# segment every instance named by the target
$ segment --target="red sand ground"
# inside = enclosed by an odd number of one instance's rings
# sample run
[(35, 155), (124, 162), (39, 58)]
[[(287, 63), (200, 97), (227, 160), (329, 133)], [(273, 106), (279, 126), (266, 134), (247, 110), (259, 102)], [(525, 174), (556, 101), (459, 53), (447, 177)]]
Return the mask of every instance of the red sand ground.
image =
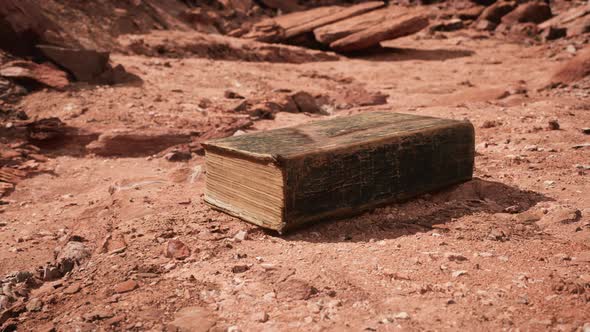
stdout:
[[(240, 116), (230, 111), (238, 102), (223, 97), (228, 88), (250, 99), (265, 98), (284, 88), (331, 96), (361, 89), (389, 94), (387, 105), (331, 110), (333, 116), (380, 110), (472, 120), (477, 132), (476, 180), (444, 191), (386, 207), (352, 218), (318, 224), (284, 236), (272, 234), (208, 208), (202, 201), (206, 172), (202, 155), (185, 162), (170, 162), (158, 155), (153, 157), (136, 150), (117, 158), (102, 157), (65, 148), (45, 152), (51, 157), (46, 164), (54, 171), (23, 180), (0, 208), (0, 276), (16, 271), (31, 271), (54, 260), (54, 248), (61, 248), (73, 235), (80, 236), (90, 255), (62, 279), (45, 283), (29, 294), (28, 309), (13, 319), (21, 330), (49, 331), (134, 330), (173, 330), (184, 317), (193, 323), (194, 331), (218, 331), (371, 330), (548, 330), (581, 331), (590, 318), (590, 147), (572, 148), (590, 141), (580, 128), (590, 127), (590, 85), (587, 80), (566, 88), (544, 89), (554, 70), (573, 55), (566, 49), (571, 41), (529, 46), (462, 30), (441, 39), (422, 35), (393, 41), (380, 53), (337, 61), (296, 64), (214, 60), (186, 57), (171, 59), (116, 54), (113, 59), (144, 79), (144, 86), (82, 87), (63, 92), (45, 90), (28, 95), (17, 106), (33, 117), (57, 116), (71, 126), (98, 132), (124, 128), (139, 132), (152, 128), (170, 130), (208, 130), (216, 118), (231, 123)], [(247, 132), (292, 125), (327, 117), (320, 115), (278, 113), (276, 119), (257, 121)], [(191, 255), (182, 261), (164, 256), (169, 240), (178, 239), (188, 246)], [(549, 120), (558, 120), (560, 130), (547, 130)]]

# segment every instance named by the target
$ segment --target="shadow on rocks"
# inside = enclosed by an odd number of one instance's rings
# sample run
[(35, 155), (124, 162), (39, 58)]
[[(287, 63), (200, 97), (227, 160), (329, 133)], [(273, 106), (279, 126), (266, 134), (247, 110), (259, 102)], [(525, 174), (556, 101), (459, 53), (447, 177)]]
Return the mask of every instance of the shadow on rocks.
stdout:
[(370, 61), (408, 61), (412, 60), (435, 61), (442, 61), (459, 58), (472, 56), (476, 53), (470, 50), (456, 49), (424, 49), (404, 48), (382, 47), (378, 47), (371, 49), (349, 54), (349, 57), (353, 58), (357, 58)]

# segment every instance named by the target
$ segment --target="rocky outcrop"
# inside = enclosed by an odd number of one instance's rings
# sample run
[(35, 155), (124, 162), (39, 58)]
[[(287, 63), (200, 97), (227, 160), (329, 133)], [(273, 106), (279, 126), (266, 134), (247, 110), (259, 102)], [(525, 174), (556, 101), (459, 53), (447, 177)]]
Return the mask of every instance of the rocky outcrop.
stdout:
[[(373, 1), (347, 7), (339, 6), (327, 6), (280, 16), (265, 20), (253, 26), (249, 33), (245, 34), (243, 38), (274, 43), (285, 43), (305, 46), (315, 43), (339, 52), (351, 52), (378, 46), (382, 41), (394, 39), (415, 33), (429, 25), (427, 16), (414, 12), (402, 7), (385, 7), (385, 3), (380, 1)], [(309, 37), (315, 39), (310, 43)]]
[(53, 21), (44, 14), (37, 2), (30, 0), (3, 0), (0, 4), (0, 48), (16, 56), (26, 56), (38, 54), (36, 45), (40, 43), (46, 44), (76, 46), (78, 45), (70, 36)]
[(502, 23), (540, 23), (545, 21), (549, 19), (553, 16), (552, 14), (551, 7), (545, 3), (537, 2), (530, 2), (523, 4), (519, 5), (517, 8), (502, 18)]
[(331, 49), (341, 52), (346, 52), (357, 51), (373, 47), (379, 45), (382, 41), (395, 39), (413, 34), (427, 27), (429, 23), (427, 16), (419, 14), (409, 13), (393, 19), (386, 17), (385, 21), (368, 29), (358, 32), (336, 41), (330, 44)]
[(152, 56), (178, 58), (188, 56), (222, 60), (238, 60), (252, 62), (275, 62), (298, 63), (339, 60), (339, 56), (333, 53), (311, 50), (299, 47), (284, 45), (273, 45), (255, 41), (223, 36), (205, 34), (196, 32), (189, 33), (185, 32), (153, 32), (146, 35), (123, 36), (119, 40), (123, 49), (130, 53)]

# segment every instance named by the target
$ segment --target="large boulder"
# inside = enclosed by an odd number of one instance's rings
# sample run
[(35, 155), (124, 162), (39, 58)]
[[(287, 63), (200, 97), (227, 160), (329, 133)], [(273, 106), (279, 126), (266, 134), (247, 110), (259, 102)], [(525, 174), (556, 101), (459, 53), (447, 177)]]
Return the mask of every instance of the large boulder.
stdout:
[(516, 6), (515, 2), (507, 1), (502, 1), (494, 4), (486, 8), (480, 15), (479, 20), (486, 20), (495, 24), (499, 24), (504, 16), (511, 12)]
[(91, 50), (68, 48), (59, 47), (47, 45), (38, 45), (39, 50), (49, 59), (70, 73), (79, 81), (84, 81), (88, 82), (92, 81), (101, 74), (109, 69), (109, 52), (102, 52)]
[(40, 7), (35, 1), (29, 0), (2, 0), (0, 3), (0, 48), (8, 52), (18, 56), (29, 56), (37, 54), (36, 45), (41, 43), (46, 44), (75, 46), (78, 44), (72, 39), (56, 24), (41, 11)]
[(550, 6), (545, 3), (539, 2), (528, 2), (520, 5), (514, 10), (506, 15), (502, 18), (502, 22), (507, 24), (518, 23), (533, 23), (537, 24), (545, 21), (549, 19), (553, 16)]

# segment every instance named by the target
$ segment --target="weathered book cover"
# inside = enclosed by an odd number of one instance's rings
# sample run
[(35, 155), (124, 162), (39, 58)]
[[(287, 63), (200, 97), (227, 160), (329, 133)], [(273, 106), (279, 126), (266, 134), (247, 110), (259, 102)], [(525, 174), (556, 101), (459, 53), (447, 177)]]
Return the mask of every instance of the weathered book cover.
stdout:
[[(205, 201), (217, 208), (261, 226), (282, 231), (307, 223), (323, 219), (353, 214), (384, 204), (403, 200), (456, 183), (471, 180), (474, 164), (474, 129), (471, 122), (387, 112), (371, 112), (347, 117), (340, 117), (292, 127), (214, 140), (205, 144), (208, 173), (207, 178)], [(235, 171), (220, 176), (224, 166), (233, 161), (235, 166), (238, 160), (244, 161), (238, 168), (269, 167), (269, 172), (256, 182), (254, 175), (233, 175)], [(267, 213), (265, 218), (249, 210), (248, 200), (261, 208), (270, 209), (264, 204), (275, 205), (273, 214)], [(250, 192), (247, 200), (239, 199), (241, 182), (249, 182), (241, 187)], [(270, 189), (261, 188), (269, 181), (278, 182)], [(231, 186), (233, 195), (226, 195), (223, 191)], [(272, 177), (273, 171), (278, 175), (278, 181)]]

